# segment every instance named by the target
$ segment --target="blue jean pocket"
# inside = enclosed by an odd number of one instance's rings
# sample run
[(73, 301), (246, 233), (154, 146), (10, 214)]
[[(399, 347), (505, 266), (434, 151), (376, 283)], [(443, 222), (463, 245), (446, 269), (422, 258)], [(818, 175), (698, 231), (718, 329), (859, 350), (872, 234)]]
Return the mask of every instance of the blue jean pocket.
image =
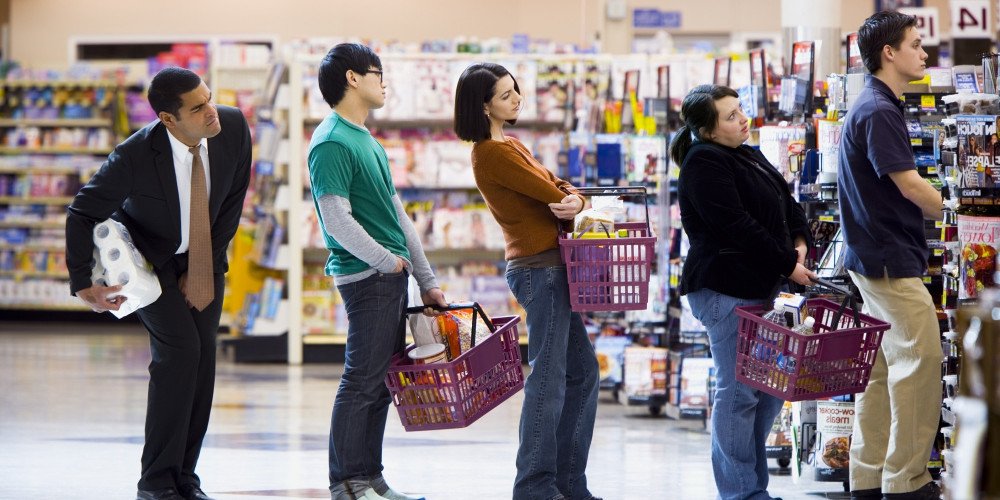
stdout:
[(507, 271), (505, 275), (509, 288), (514, 295), (519, 304), (523, 307), (527, 307), (533, 300), (532, 285), (532, 273), (533, 269), (527, 268), (522, 268)]

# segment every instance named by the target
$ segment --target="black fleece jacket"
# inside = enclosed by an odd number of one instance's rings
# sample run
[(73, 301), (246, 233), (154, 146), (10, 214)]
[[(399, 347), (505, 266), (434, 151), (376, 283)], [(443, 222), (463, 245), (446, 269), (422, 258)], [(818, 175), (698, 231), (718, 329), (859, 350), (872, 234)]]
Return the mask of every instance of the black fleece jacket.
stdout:
[(681, 293), (685, 294), (705, 288), (734, 297), (749, 299), (766, 299), (773, 292), (780, 277), (788, 277), (794, 270), (798, 257), (793, 242), (796, 237), (810, 239), (807, 221), (802, 207), (795, 201), (785, 180), (760, 152), (748, 146), (733, 148), (706, 142), (696, 142), (685, 157), (679, 176), (679, 202), (683, 227), (689, 238), (690, 246), (682, 272)]

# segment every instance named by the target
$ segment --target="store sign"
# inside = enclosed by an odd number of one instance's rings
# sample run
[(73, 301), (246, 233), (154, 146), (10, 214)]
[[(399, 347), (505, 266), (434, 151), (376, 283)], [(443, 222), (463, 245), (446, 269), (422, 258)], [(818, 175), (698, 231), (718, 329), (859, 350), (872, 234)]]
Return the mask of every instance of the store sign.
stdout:
[(681, 11), (662, 11), (658, 9), (633, 9), (633, 28), (645, 29), (668, 28), (680, 28), (681, 24)]
[(917, 21), (917, 30), (922, 39), (922, 45), (927, 46), (936, 46), (940, 45), (940, 23), (939, 10), (935, 7), (925, 7), (923, 8), (904, 8), (898, 9), (901, 13), (915, 17)]
[(951, 0), (951, 34), (953, 39), (963, 38), (986, 39), (991, 39), (992, 35), (989, 27), (989, 0)]

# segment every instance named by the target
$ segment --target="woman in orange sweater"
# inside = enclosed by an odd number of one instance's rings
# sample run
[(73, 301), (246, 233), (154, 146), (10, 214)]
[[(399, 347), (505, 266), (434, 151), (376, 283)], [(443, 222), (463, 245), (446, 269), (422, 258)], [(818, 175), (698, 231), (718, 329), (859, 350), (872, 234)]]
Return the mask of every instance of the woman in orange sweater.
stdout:
[(503, 133), (504, 125), (515, 123), (523, 104), (516, 81), (504, 66), (482, 62), (468, 67), (459, 79), (456, 92), (455, 131), (460, 138), (473, 142), (472, 163), (475, 179), (489, 209), (501, 227), (505, 238), (506, 279), (513, 294), (526, 312), (530, 373), (526, 381), (519, 433), (519, 448), (516, 461), (517, 471), (513, 492), (514, 500), (594, 499), (587, 487), (585, 472), (595, 419), (598, 390), (598, 363), (581, 317), (570, 308), (566, 268), (561, 258), (557, 241), (560, 221), (572, 220), (584, 207), (585, 201), (569, 183), (556, 177), (536, 160), (520, 141)]

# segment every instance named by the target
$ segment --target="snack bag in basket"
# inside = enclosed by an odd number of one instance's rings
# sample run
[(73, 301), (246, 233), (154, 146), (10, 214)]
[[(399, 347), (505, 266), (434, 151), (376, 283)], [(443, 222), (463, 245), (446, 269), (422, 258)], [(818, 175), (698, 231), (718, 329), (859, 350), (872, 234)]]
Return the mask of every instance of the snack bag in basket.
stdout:
[[(455, 311), (450, 311), (438, 317), (439, 328), (449, 340), (448, 344), (454, 355), (451, 359), (472, 348), (472, 326), (474, 313), (472, 309), (464, 309)], [(484, 319), (476, 314), (476, 345), (478, 345), (489, 336), (491, 332)]]

